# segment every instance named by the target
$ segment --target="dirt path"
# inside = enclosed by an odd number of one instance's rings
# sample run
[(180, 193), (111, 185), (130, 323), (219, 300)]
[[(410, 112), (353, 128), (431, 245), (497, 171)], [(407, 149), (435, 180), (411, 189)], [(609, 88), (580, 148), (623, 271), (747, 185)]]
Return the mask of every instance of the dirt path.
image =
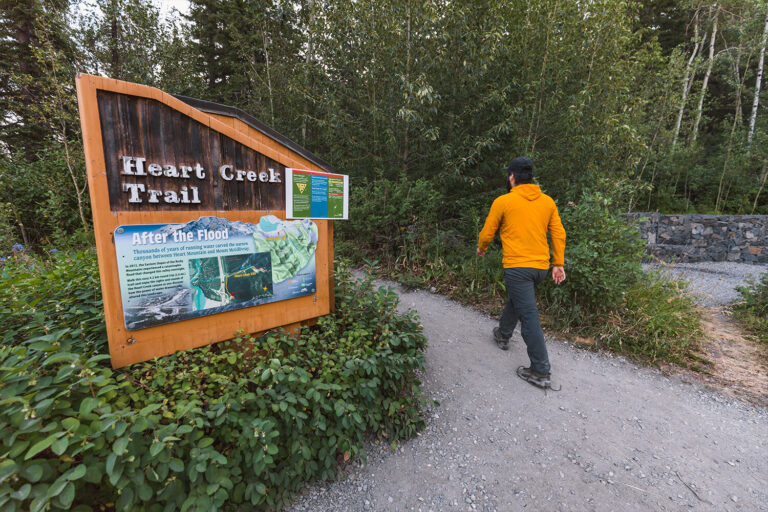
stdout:
[(765, 348), (760, 346), (757, 342), (744, 335), (736, 322), (726, 314), (723, 307), (705, 308), (702, 322), (706, 337), (703, 343), (704, 356), (713, 364), (708, 370), (710, 375), (701, 377), (706, 381), (724, 392), (735, 396), (742, 397), (768, 408), (768, 358), (764, 355)]
[(288, 511), (431, 511), (474, 510), (504, 512), (522, 510), (559, 511), (640, 511), (657, 510), (768, 511), (768, 410), (712, 392), (699, 384), (687, 384), (685, 378), (665, 376), (657, 370), (638, 367), (626, 360), (584, 351), (558, 340), (548, 342), (556, 383), (563, 384), (562, 392), (546, 394), (515, 377), (515, 368), (528, 362), (521, 340), (504, 353), (490, 341), (494, 320), (436, 295), (420, 291), (400, 294), (402, 306), (417, 309), (429, 340), (423, 390), (442, 405), (428, 412), (428, 426), (422, 434), (393, 451), (386, 443), (372, 443), (367, 465), (350, 465), (341, 481), (313, 484)]

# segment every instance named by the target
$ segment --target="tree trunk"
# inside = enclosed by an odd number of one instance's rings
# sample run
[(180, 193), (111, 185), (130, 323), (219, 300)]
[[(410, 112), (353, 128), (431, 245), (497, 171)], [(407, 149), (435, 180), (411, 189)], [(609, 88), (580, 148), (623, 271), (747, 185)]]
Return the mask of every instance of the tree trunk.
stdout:
[[(305, 69), (306, 84), (305, 85), (309, 91), (312, 91), (312, 72), (311, 67), (314, 60), (314, 53), (315, 49), (314, 42), (314, 19), (315, 13), (314, 4), (314, 0), (308, 0), (307, 5), (308, 11), (307, 42), (308, 48)], [(302, 120), (301, 129), (302, 141), (302, 145), (306, 145), (307, 129), (307, 118), (309, 114), (305, 99), (305, 111)]]
[(735, 77), (735, 82), (737, 87), (736, 104), (732, 126), (729, 137), (727, 149), (718, 189), (718, 194), (716, 199), (715, 210), (720, 211), (721, 205), (724, 205), (727, 198), (727, 192), (724, 198), (723, 195), (724, 184), (733, 148), (733, 141), (736, 129), (741, 119), (741, 92), (743, 84), (739, 71), (741, 52), (741, 47), (737, 51), (737, 56), (733, 66)]
[(765, 186), (768, 179), (768, 158), (764, 162), (763, 167), (761, 173), (761, 183), (755, 198), (752, 209), (751, 214), (754, 214), (757, 207), (759, 197), (762, 191)]
[[(409, 1), (408, 9), (406, 33), (406, 74), (405, 78), (406, 94), (406, 105), (410, 104), (410, 93), (407, 89), (410, 85), (411, 50), (411, 6)], [(404, 144), (402, 160), (402, 174), (407, 177), (408, 171), (409, 145), (409, 121), (406, 118), (404, 138)]]
[(759, 99), (763, 70), (765, 52), (766, 48), (766, 44), (768, 37), (768, 13), (767, 11), (761, 45), (760, 55), (758, 64), (758, 68), (755, 85), (755, 89), (752, 110), (749, 127), (748, 136), (748, 147), (751, 147), (759, 104)]
[(708, 83), (712, 70), (714, 58), (714, 49), (718, 26), (718, 18), (721, 6), (718, 6), (713, 19), (713, 26), (710, 41), (707, 69), (704, 78), (698, 104), (696, 118), (693, 129), (691, 141), (693, 144), (696, 141), (703, 110), (703, 104), (707, 89)]
[(699, 39), (699, 10), (697, 10), (694, 16), (694, 34), (695, 46), (687, 63), (684, 78), (682, 95), (674, 130), (672, 147), (674, 150), (679, 134), (688, 94), (690, 90), (693, 80), (692, 66), (696, 56), (698, 54), (701, 42)]
[(267, 40), (266, 27), (263, 27), (262, 33), (263, 37), (263, 48), (265, 59), (269, 100), (270, 110), (271, 125), (274, 126), (275, 122), (274, 113), (273, 94), (273, 90), (271, 81), (270, 64), (268, 46)]
[(119, 4), (114, 0), (111, 4), (111, 27), (110, 25), (111, 33), (111, 54), (112, 78), (121, 79), (123, 78), (120, 68), (120, 55), (118, 15), (119, 9)]

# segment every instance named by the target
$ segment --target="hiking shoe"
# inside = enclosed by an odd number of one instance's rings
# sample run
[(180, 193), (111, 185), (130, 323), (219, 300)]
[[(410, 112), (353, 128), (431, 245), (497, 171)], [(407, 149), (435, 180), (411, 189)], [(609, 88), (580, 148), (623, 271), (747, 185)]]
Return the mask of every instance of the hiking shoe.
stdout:
[(535, 372), (529, 368), (520, 366), (516, 372), (519, 377), (535, 386), (539, 387), (543, 389), (547, 389), (551, 387), (551, 374), (540, 374)]
[(494, 340), (499, 348), (503, 350), (508, 350), (509, 346), (509, 338), (504, 338), (501, 334), (499, 327), (494, 327), (493, 332)]

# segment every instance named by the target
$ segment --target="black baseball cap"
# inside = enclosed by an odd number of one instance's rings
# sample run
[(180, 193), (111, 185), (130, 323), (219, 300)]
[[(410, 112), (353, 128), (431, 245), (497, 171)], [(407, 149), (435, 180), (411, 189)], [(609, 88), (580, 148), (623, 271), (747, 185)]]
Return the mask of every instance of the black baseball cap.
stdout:
[(516, 179), (532, 179), (534, 166), (532, 161), (529, 157), (521, 156), (513, 159), (507, 168), (508, 176), (514, 174)]

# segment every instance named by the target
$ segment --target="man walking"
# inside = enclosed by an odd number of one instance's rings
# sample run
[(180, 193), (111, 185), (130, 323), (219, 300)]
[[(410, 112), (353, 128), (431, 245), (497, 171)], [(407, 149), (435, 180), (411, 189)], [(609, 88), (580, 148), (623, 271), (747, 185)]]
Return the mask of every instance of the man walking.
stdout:
[(518, 367), (517, 376), (543, 389), (551, 386), (550, 365), (543, 332), (539, 320), (534, 289), (547, 275), (550, 264), (550, 250), (547, 240), (547, 230), (552, 239), (552, 278), (557, 285), (565, 281), (564, 256), (566, 234), (561, 222), (555, 203), (550, 197), (542, 193), (538, 185), (533, 184), (533, 163), (529, 157), (516, 157), (508, 167), (508, 193), (497, 198), (493, 203), (478, 240), (477, 255), (483, 256), (498, 229), (502, 243), (504, 275), (508, 298), (499, 323), (493, 332), (496, 344), (505, 351), (519, 319), (521, 324), (521, 332), (530, 360), (530, 368)]

